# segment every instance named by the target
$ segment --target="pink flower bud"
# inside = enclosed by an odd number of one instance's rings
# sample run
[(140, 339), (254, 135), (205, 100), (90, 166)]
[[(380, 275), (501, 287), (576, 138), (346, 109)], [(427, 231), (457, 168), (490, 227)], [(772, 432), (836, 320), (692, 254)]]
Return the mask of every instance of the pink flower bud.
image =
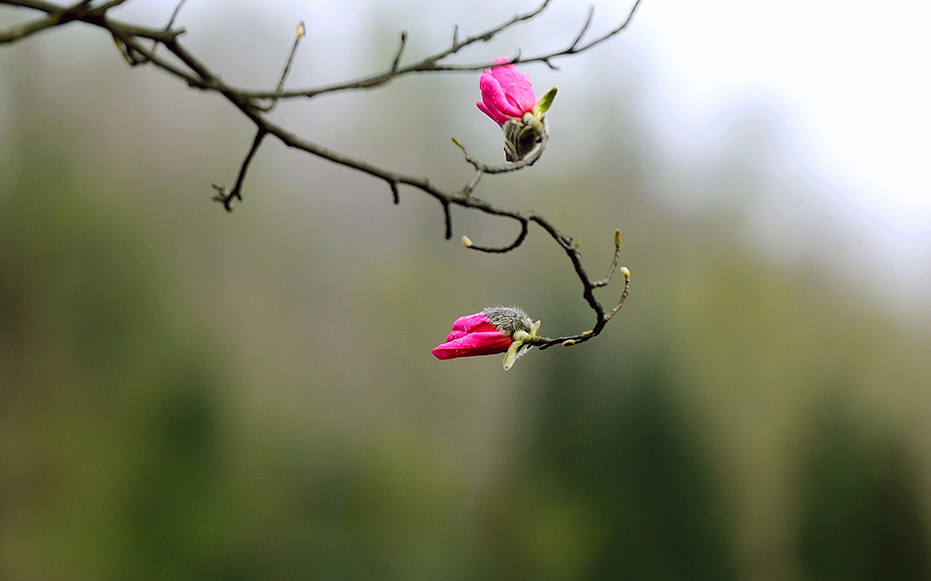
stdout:
[(471, 356), (486, 355), (506, 352), (512, 343), (512, 338), (493, 326), (484, 313), (477, 313), (459, 318), (452, 324), (452, 332), (448, 335), (446, 342), (434, 348), (431, 353), (440, 360)]
[(494, 60), (494, 65), (502, 65), (483, 71), (480, 80), (480, 88), (483, 100), (475, 105), (501, 127), (510, 119), (521, 121), (524, 114), (532, 111), (537, 102), (537, 98), (533, 90), (531, 81), (528, 75), (517, 70), (505, 56)]
[(432, 350), (433, 355), (441, 360), (463, 357), (494, 354), (507, 352), (514, 342), (513, 335), (518, 331), (529, 333), (533, 326), (529, 317), (519, 309), (511, 307), (492, 307), (481, 312), (458, 318), (452, 325), (452, 330), (445, 342)]

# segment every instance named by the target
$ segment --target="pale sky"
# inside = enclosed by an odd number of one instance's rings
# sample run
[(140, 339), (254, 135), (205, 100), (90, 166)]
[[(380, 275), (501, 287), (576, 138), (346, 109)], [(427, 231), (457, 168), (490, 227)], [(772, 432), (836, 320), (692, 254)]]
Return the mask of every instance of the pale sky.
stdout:
[[(743, 0), (643, 0), (634, 24), (625, 34), (647, 58), (657, 103), (652, 130), (665, 134), (667, 143), (700, 152), (714, 124), (754, 99), (767, 105), (791, 132), (793, 148), (824, 187), (815, 192), (846, 226), (847, 247), (837, 252), (848, 273), (864, 272), (863, 278), (873, 278), (883, 294), (903, 306), (931, 313), (931, 59), (931, 2), (924, 0), (895, 0), (883, 3), (854, 0), (785, 0), (778, 2), (750, 2)], [(618, 17), (626, 13), (628, 2), (597, 8)]]
[(739, 0), (679, 1), (645, 0), (638, 21), (639, 33), (651, 37), (665, 67), (664, 72), (678, 88), (670, 98), (674, 107), (697, 122), (750, 88), (771, 93), (787, 106), (785, 113), (803, 128), (815, 152), (820, 151), (825, 171), (848, 176), (867, 199), (870, 208), (890, 215), (907, 228), (928, 230), (931, 218), (931, 36), (926, 30), (931, 18), (931, 3), (924, 0), (877, 2), (829, 0), (750, 2)]

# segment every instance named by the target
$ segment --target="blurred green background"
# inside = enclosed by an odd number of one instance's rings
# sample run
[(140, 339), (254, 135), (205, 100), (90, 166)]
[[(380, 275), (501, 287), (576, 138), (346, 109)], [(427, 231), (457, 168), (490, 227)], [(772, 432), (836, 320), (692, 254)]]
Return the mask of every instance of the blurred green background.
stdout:
[[(394, 207), (385, 184), (268, 142), (254, 161), (242, 204), (230, 215), (210, 200), (213, 182), (231, 186), (253, 134), (248, 122), (217, 97), (193, 91), (150, 67), (128, 68), (105, 33), (75, 24), (0, 49), (0, 579), (918, 579), (931, 577), (931, 378), (929, 310), (883, 290), (882, 264), (858, 264), (845, 243), (851, 230), (815, 202), (825, 185), (797, 152), (776, 108), (754, 101), (722, 114), (722, 145), (693, 159), (655, 135), (648, 59), (633, 33), (552, 69), (527, 67), (539, 92), (558, 84), (548, 152), (533, 169), (484, 181), (478, 194), (505, 205), (538, 210), (581, 243), (592, 276), (608, 268), (614, 227), (624, 230), (623, 260), (633, 273), (632, 295), (602, 336), (579, 347), (532, 352), (505, 374), (499, 356), (439, 362), (429, 354), (456, 317), (495, 304), (520, 304), (552, 335), (583, 331), (592, 321), (565, 255), (538, 229), (514, 254), (490, 256), (468, 251), (457, 241), (464, 233), (480, 244), (501, 244), (517, 234), (514, 224), (454, 209), (454, 240), (444, 241), (441, 209), (431, 198), (407, 189)], [(409, 30), (411, 58), (444, 48), (453, 22), (470, 33), (528, 7), (467, 3), (285, 3), (276, 10), (248, 1), (220, 13), (215, 3), (190, 1), (180, 17), (190, 47), (231, 83), (260, 88), (274, 86), (298, 20), (309, 28), (289, 86), (313, 86), (381, 70), (390, 61), (400, 29)], [(478, 74), (401, 78), (382, 90), (283, 104), (274, 117), (304, 137), (375, 163), (454, 187), (470, 178), (451, 135), (487, 160), (500, 158), (499, 130), (476, 109)], [(565, 14), (581, 20), (583, 6), (561, 4), (548, 20), (466, 54), (460, 63), (553, 47)], [(157, 26), (168, 18), (171, 2), (129, 3), (119, 16)], [(0, 29), (22, 20), (26, 12), (1, 9)], [(599, 296), (612, 305), (621, 289), (612, 285)]]

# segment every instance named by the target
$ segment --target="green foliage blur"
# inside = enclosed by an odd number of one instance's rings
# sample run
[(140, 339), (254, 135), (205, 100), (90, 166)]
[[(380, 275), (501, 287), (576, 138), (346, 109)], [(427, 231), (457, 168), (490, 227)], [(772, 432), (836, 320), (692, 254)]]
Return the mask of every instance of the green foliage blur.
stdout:
[[(462, 233), (483, 244), (504, 243), (517, 233), (513, 224), (454, 210), (454, 240), (444, 241), (440, 207), (417, 191), (403, 190), (397, 207), (384, 184), (271, 144), (261, 150), (246, 184), (245, 202), (229, 215), (211, 201), (211, 182), (231, 184), (252, 137), (248, 123), (217, 98), (197, 93), (151, 69), (127, 67), (104, 34), (74, 25), (0, 49), (0, 579), (925, 579), (931, 577), (931, 406), (928, 320), (903, 320), (876, 305), (866, 283), (832, 274), (830, 254), (814, 246), (802, 259), (779, 261), (763, 252), (744, 226), (754, 205), (764, 203), (762, 157), (773, 150), (767, 129), (751, 126), (720, 154), (720, 196), (686, 209), (669, 201), (696, 188), (686, 166), (652, 139), (640, 63), (623, 56), (623, 44), (561, 65), (577, 76), (530, 68), (540, 91), (559, 83), (549, 148), (539, 164), (520, 174), (485, 179), (477, 195), (540, 212), (581, 241), (589, 270), (596, 277), (609, 265), (614, 227), (624, 233), (623, 263), (633, 272), (632, 295), (601, 337), (577, 347), (529, 353), (505, 374), (498, 356), (438, 362), (429, 355), (455, 318), (494, 304), (520, 304), (553, 335), (586, 329), (592, 322), (564, 254), (538, 230), (519, 251), (501, 257), (469, 252), (457, 242)], [(478, 75), (400, 79), (381, 91), (280, 106), (279, 120), (322, 144), (452, 186), (470, 177), (451, 135), (491, 160), (501, 155), (498, 129), (475, 109)], [(195, 48), (227, 76), (245, 85), (272, 86), (289, 43), (289, 19), (214, 24), (195, 13), (188, 24)], [(405, 18), (375, 13), (361, 27), (369, 43), (343, 67), (315, 57), (334, 41), (313, 21), (292, 84), (353, 77), (382, 67)], [(617, 71), (614, 80), (589, 75), (593, 66)], [(621, 289), (615, 284), (599, 295), (610, 306)]]

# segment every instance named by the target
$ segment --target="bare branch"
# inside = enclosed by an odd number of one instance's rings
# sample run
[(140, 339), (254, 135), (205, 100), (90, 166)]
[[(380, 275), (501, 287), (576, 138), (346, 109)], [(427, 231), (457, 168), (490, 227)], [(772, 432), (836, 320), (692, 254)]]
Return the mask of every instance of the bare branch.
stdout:
[(32, 35), (45, 29), (57, 26), (60, 24), (59, 18), (55, 16), (48, 16), (43, 18), (16, 26), (8, 30), (0, 32), (0, 45), (10, 43)]
[(0, 44), (11, 43), (46, 29), (64, 24), (79, 18), (88, 12), (88, 6), (92, 0), (82, 0), (69, 7), (63, 7), (39, 0), (34, 2), (23, 0), (9, 0), (1, 3), (33, 9), (47, 13), (46, 17), (16, 26), (6, 32), (0, 32)]
[[(180, 11), (186, 0), (179, 0), (172, 13), (167, 24), (166, 23), (165, 30), (167, 32), (171, 32), (172, 28), (177, 17)], [(158, 42), (154, 40), (154, 44), (152, 50), (153, 55), (157, 50), (158, 46)], [(139, 64), (137, 63), (129, 62), (132, 64)]]
[[(472, 72), (493, 68), (494, 63), (485, 62), (476, 64), (458, 65), (442, 64), (441, 61), (476, 43), (489, 41), (512, 27), (529, 21), (540, 15), (550, 4), (551, 0), (546, 0), (536, 8), (527, 13), (515, 15), (511, 20), (483, 32), (460, 41), (458, 27), (454, 28), (452, 41), (449, 47), (412, 64), (391, 68), (384, 72), (360, 79), (318, 88), (287, 91), (279, 96), (283, 99), (303, 97), (312, 98), (322, 94), (345, 91), (368, 89), (380, 86), (402, 76), (419, 73), (442, 72)], [(524, 63), (541, 62), (554, 69), (556, 68), (552, 61), (556, 58), (573, 55), (589, 50), (621, 32), (630, 22), (641, 0), (636, 0), (626, 19), (618, 26), (599, 37), (580, 45), (581, 40), (590, 27), (594, 16), (591, 10), (582, 27), (573, 40), (566, 48), (541, 55), (525, 58), (520, 53), (513, 59), (513, 63)], [(254, 98), (263, 99), (272, 98), (273, 95), (260, 91), (238, 91), (244, 95)]]
[(609, 31), (603, 35), (585, 44), (578, 46), (574, 43), (571, 47), (564, 52), (564, 54), (576, 54), (590, 49), (600, 44), (617, 35), (625, 29), (630, 23), (642, 0), (636, 0), (628, 14), (627, 18), (615, 28)]
[(570, 49), (575, 49), (579, 44), (586, 33), (589, 29), (593, 20), (594, 14), (594, 6), (590, 6), (587, 17), (581, 29), (570, 46)]
[(495, 253), (500, 254), (509, 252), (519, 247), (525, 240), (529, 232), (530, 219), (518, 219), (521, 225), (521, 229), (518, 235), (513, 242), (508, 245), (500, 247), (496, 247), (482, 246), (474, 244), (470, 238), (464, 235), (462, 238), (463, 245), (468, 248), (478, 251), (488, 253)]
[(472, 157), (461, 141), (456, 138), (452, 138), (453, 143), (462, 150), (466, 161), (473, 166), (478, 174), (498, 174), (514, 172), (534, 165), (541, 157), (548, 141), (548, 134), (544, 132), (541, 136), (541, 140), (536, 149), (529, 155), (522, 160), (515, 162), (510, 162), (499, 165), (489, 165), (479, 161)]
[[(625, 278), (624, 287), (620, 299), (613, 309), (606, 313), (594, 294), (594, 288), (601, 286), (605, 286), (607, 282), (598, 281), (592, 282), (587, 276), (581, 262), (581, 257), (576, 244), (563, 245), (583, 285), (583, 296), (596, 315), (596, 320), (592, 329), (573, 335), (552, 338), (538, 337), (533, 340), (532, 344), (538, 346), (542, 350), (556, 345), (571, 346), (587, 341), (600, 334), (611, 318), (622, 308), (630, 290), (630, 270), (623, 266), (620, 271)], [(615, 237), (616, 244), (615, 257), (607, 278), (609, 282), (613, 274), (620, 248), (619, 241), (619, 230), (615, 230)], [(537, 220), (544, 228), (553, 233), (549, 225)]]
[[(96, 8), (103, 13), (110, 9), (120, 5), (126, 2), (128, 0), (111, 0), (104, 3)], [(184, 0), (180, 0), (182, 1), (178, 4), (183, 4)]]
[(228, 193), (224, 187), (213, 184), (213, 188), (218, 191), (213, 200), (221, 203), (228, 212), (232, 212), (234, 199), (242, 201), (242, 189), (249, 166), (257, 151), (267, 132), (264, 128), (260, 127), (257, 132), (251, 147), (242, 164), (234, 187)]
[(444, 214), (444, 225), (445, 227), (444, 236), (446, 240), (451, 239), (453, 232), (452, 226), (451, 207), (450, 208), (451, 203), (449, 199), (443, 198), (438, 198), (441, 202)]
[(460, 51), (462, 49), (479, 42), (486, 42), (491, 40), (495, 36), (514, 26), (533, 19), (540, 15), (548, 6), (552, 0), (544, 0), (538, 7), (524, 14), (517, 14), (510, 20), (486, 31), (467, 38), (461, 42), (457, 42), (458, 34), (458, 26), (454, 34), (454, 41), (449, 48), (425, 59), (423, 63), (433, 62), (434, 63)]
[(621, 243), (621, 232), (619, 228), (615, 232), (614, 244), (615, 242), (615, 252), (607, 274), (604, 278), (597, 281), (593, 281), (591, 285), (596, 288), (607, 286), (610, 282), (618, 265), (620, 255)]
[(172, 13), (168, 22), (166, 26), (166, 30), (170, 30), (173, 26), (176, 19), (180, 11), (186, 0), (179, 0), (179, 1)]
[(407, 42), (407, 31), (402, 31), (400, 37), (400, 43), (395, 55), (390, 69), (392, 73), (396, 73), (398, 70), (400, 61)]
[(277, 104), (284, 87), (295, 57), (300, 43), (305, 35), (305, 27), (302, 21), (297, 28), (294, 41), (290, 53), (275, 90), (275, 96), (269, 105), (260, 109), (266, 112), (272, 111)]
[[(402, 31), (399, 44), (387, 71), (361, 79), (314, 89), (285, 91), (284, 87), (304, 32), (303, 23), (299, 28), (280, 79), (273, 91), (247, 91), (229, 85), (179, 41), (182, 30), (172, 28), (185, 0), (179, 0), (166, 26), (162, 28), (138, 26), (110, 18), (106, 12), (127, 0), (110, 0), (95, 6), (91, 0), (82, 0), (64, 7), (42, 0), (0, 0), (0, 4), (28, 8), (45, 14), (41, 18), (0, 32), (0, 44), (14, 42), (46, 29), (77, 21), (108, 30), (128, 62), (134, 65), (148, 64), (162, 70), (195, 88), (220, 94), (255, 125), (256, 133), (250, 149), (243, 160), (235, 183), (231, 190), (214, 184), (215, 199), (231, 212), (235, 201), (242, 201), (244, 184), (249, 168), (266, 136), (272, 136), (285, 145), (367, 174), (388, 184), (394, 205), (400, 202), (399, 185), (412, 187), (437, 200), (442, 208), (446, 239), (451, 239), (453, 232), (451, 207), (456, 206), (516, 221), (521, 227), (513, 242), (500, 247), (477, 245), (464, 235), (463, 244), (468, 248), (485, 253), (500, 254), (514, 251), (526, 241), (532, 223), (540, 227), (562, 248), (582, 286), (582, 296), (596, 317), (591, 329), (577, 334), (552, 338), (533, 337), (531, 343), (543, 349), (556, 345), (575, 345), (600, 334), (609, 320), (621, 309), (629, 293), (630, 271), (625, 267), (618, 267), (620, 256), (620, 230), (615, 232), (615, 250), (607, 275), (598, 281), (590, 279), (583, 265), (578, 240), (561, 232), (543, 216), (535, 212), (502, 207), (474, 195), (483, 177), (526, 169), (539, 161), (549, 140), (545, 129), (541, 129), (535, 149), (532, 143), (521, 152), (523, 160), (499, 165), (486, 164), (474, 158), (459, 140), (453, 139), (475, 172), (462, 188), (446, 191), (432, 184), (428, 178), (398, 173), (332, 150), (295, 134), (270, 120), (268, 114), (281, 99), (314, 97), (320, 94), (377, 87), (399, 77), (416, 73), (477, 71), (494, 67), (494, 63), (467, 65), (442, 64), (443, 60), (474, 44), (487, 41), (518, 25), (533, 20), (550, 5), (551, 0), (545, 0), (532, 10), (514, 17), (486, 31), (461, 39), (458, 27), (454, 27), (449, 48), (402, 67), (401, 62), (407, 41), (407, 33)], [(528, 58), (517, 55), (513, 63), (540, 62), (554, 68), (553, 60), (586, 51), (617, 35), (628, 26), (641, 1), (635, 0), (627, 18), (615, 28), (589, 41), (583, 41), (593, 22), (594, 12), (590, 9), (581, 28), (566, 48)], [(614, 307), (606, 311), (593, 292), (609, 284), (617, 271), (625, 278), (623, 291)], [(171, 54), (166, 58), (156, 52), (159, 47)], [(270, 99), (270, 104), (264, 107), (259, 103)]]
[(393, 203), (397, 206), (400, 202), (400, 196), (398, 184), (395, 180), (388, 180), (389, 185), (392, 195)]

